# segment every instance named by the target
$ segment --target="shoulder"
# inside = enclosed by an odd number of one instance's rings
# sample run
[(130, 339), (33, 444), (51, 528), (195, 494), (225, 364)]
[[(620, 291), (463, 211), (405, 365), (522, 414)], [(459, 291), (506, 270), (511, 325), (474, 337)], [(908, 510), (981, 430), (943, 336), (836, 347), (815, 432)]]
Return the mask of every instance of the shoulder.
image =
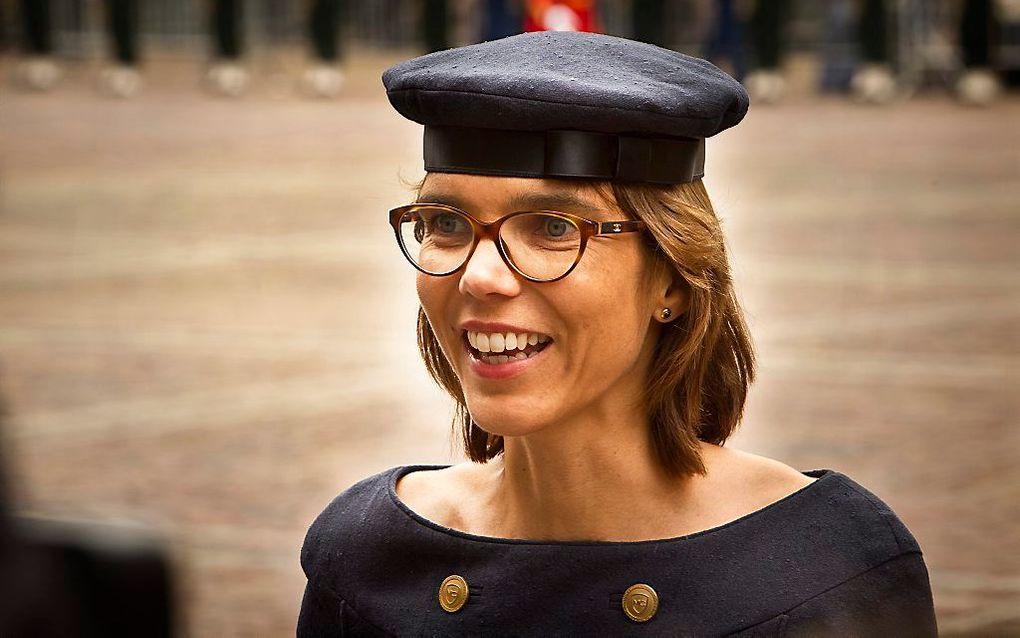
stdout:
[(369, 531), (368, 527), (381, 523), (381, 517), (374, 515), (383, 505), (388, 496), (389, 483), (395, 474), (403, 470), (405, 466), (397, 466), (359, 480), (336, 496), (314, 520), (307, 531), (301, 551), (301, 566), (310, 581), (322, 573), (336, 569), (339, 560), (343, 557), (343, 548), (349, 548)]
[(840, 522), (854, 531), (871, 533), (882, 539), (891, 554), (921, 553), (919, 545), (907, 527), (890, 506), (871, 491), (844, 474), (834, 470), (824, 470), (831, 478), (831, 482), (826, 491), (826, 502), (834, 522)]
[(709, 446), (706, 457), (710, 477), (715, 474), (715, 495), (733, 495), (744, 511), (756, 512), (764, 508), (779, 510), (772, 513), (788, 520), (789, 525), (809, 525), (816, 529), (804, 540), (835, 548), (847, 555), (858, 553), (865, 562), (880, 561), (908, 552), (921, 552), (918, 544), (906, 526), (886, 503), (872, 492), (845, 474), (830, 468), (802, 472), (776, 460), (733, 449)]
[(755, 542), (763, 545), (769, 557), (784, 556), (785, 562), (798, 567), (792, 574), (783, 574), (770, 588), (773, 592), (785, 586), (797, 593), (784, 603), (791, 604), (782, 616), (787, 635), (902, 635), (937, 636), (929, 577), (920, 546), (908, 528), (887, 503), (870, 490), (843, 473), (832, 469), (806, 471), (815, 481), (768, 508), (773, 513), (751, 525)]
[[(766, 500), (780, 496), (775, 502), (699, 539), (702, 556), (728, 555), (731, 562), (720, 570), (712, 566), (699, 576), (701, 582), (718, 581), (718, 590), (728, 592), (735, 607), (742, 600), (763, 600), (768, 604), (747, 614), (769, 622), (784, 621), (788, 635), (935, 635), (930, 587), (921, 549), (912, 534), (887, 503), (852, 478), (832, 468), (800, 472), (809, 483), (796, 488), (801, 479), (789, 476), (791, 468), (775, 461), (738, 452), (715, 467), (731, 469), (728, 488), (742, 483), (755, 488), (747, 490)], [(890, 630), (903, 629), (908, 618), (914, 629), (906, 632)], [(754, 634), (763, 627), (753, 626), (747, 635)], [(744, 581), (733, 580), (732, 574), (742, 574)]]

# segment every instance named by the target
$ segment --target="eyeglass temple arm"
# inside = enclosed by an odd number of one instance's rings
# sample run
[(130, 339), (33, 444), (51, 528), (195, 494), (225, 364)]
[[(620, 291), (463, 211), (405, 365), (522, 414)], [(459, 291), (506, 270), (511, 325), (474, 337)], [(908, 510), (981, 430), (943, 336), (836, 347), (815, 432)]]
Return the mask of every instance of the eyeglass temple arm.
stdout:
[(608, 234), (618, 234), (630, 232), (635, 232), (644, 230), (645, 226), (644, 222), (635, 220), (628, 220), (626, 221), (600, 222), (597, 234), (601, 235)]

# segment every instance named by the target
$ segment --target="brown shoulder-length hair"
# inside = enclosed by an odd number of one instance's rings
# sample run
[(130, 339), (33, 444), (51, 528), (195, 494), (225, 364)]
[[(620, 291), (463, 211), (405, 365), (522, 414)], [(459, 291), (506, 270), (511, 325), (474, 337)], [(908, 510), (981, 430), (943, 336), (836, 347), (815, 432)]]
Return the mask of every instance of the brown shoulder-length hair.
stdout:
[[(630, 217), (645, 222), (656, 267), (667, 268), (678, 274), (687, 287), (686, 309), (662, 330), (648, 376), (646, 392), (652, 444), (661, 467), (671, 475), (679, 476), (706, 472), (699, 450), (698, 440), (720, 445), (734, 432), (742, 415), (747, 392), (755, 376), (755, 359), (751, 338), (733, 288), (731, 274), (720, 224), (701, 180), (668, 186), (598, 182), (591, 183), (600, 196)], [(460, 382), (442, 351), (423, 311), (419, 308), (417, 332), (419, 350), (431, 377), (457, 402), (453, 428), (459, 427), (464, 448), (471, 461), (484, 462), (504, 452), (503, 437), (485, 432), (470, 418)]]

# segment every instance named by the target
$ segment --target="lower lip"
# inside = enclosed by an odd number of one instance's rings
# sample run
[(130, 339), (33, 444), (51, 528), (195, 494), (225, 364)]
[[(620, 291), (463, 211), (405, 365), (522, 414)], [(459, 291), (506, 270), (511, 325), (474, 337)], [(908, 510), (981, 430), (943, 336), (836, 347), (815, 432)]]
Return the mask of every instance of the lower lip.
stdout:
[(466, 343), (464, 346), (470, 369), (481, 378), (500, 380), (510, 379), (523, 373), (553, 345), (551, 343), (527, 359), (519, 360), (512, 360), (502, 364), (490, 364), (476, 359)]

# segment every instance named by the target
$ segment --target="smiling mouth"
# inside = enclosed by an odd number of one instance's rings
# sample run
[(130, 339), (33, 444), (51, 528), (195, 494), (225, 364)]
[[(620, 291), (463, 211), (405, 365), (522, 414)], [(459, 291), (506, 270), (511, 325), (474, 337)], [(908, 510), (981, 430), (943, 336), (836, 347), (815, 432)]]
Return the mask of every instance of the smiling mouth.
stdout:
[(528, 359), (536, 355), (552, 343), (551, 337), (540, 333), (492, 333), (469, 331), (463, 331), (463, 339), (466, 349), (473, 358), (488, 365), (500, 365), (515, 361)]

